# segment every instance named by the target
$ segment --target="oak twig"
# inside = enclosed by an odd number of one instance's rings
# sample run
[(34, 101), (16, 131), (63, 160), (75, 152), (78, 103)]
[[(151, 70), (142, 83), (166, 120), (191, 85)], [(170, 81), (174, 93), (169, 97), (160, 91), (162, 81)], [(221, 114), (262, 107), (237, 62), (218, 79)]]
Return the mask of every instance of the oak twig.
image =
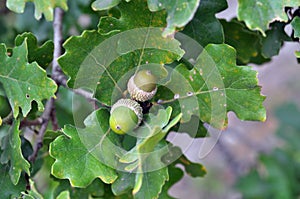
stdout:
[(53, 108), (50, 117), (51, 115), (52, 129), (55, 131), (59, 129), (59, 127), (56, 115), (56, 110), (57, 109)]
[(52, 79), (56, 81), (56, 83), (60, 84), (62, 76), (64, 80), (65, 78), (61, 70), (57, 61), (61, 54), (63, 37), (62, 34), (62, 25), (63, 15), (63, 11), (61, 8), (57, 8), (55, 9), (53, 25), (54, 35), (54, 40), (53, 38), (54, 44), (53, 60), (52, 65), (52, 76), (51, 74)]
[(38, 117), (40, 118), (36, 118), (35, 120), (27, 120), (25, 117), (25, 119), (21, 121), (20, 125), (20, 129), (21, 128), (29, 126), (36, 126), (41, 125), (43, 124), (43, 120), (42, 117)]
[[(52, 71), (51, 78), (57, 82), (58, 84), (58, 80), (62, 77), (60, 77), (62, 73), (57, 61), (58, 58), (61, 54), (62, 32), (62, 23), (63, 13), (62, 9), (58, 8), (55, 8), (53, 27), (54, 33), (54, 50), (53, 54)], [(35, 162), (37, 156), (39, 151), (42, 147), (42, 146), (44, 135), (47, 129), (54, 107), (54, 98), (52, 98), (48, 100), (46, 104), (45, 109), (41, 117), (42, 119), (42, 123), (38, 133), (37, 138), (35, 144), (33, 148), (33, 152), (29, 157), (29, 161), (34, 162)]]
[(33, 153), (28, 157), (29, 161), (34, 162), (38, 154), (38, 152), (42, 147), (43, 138), (45, 133), (47, 129), (48, 124), (50, 120), (50, 118), (51, 112), (53, 108), (54, 100), (53, 98), (52, 98), (48, 100), (46, 104), (45, 109), (43, 113), (41, 119), (42, 117), (42, 124), (39, 130), (36, 140), (33, 150)]

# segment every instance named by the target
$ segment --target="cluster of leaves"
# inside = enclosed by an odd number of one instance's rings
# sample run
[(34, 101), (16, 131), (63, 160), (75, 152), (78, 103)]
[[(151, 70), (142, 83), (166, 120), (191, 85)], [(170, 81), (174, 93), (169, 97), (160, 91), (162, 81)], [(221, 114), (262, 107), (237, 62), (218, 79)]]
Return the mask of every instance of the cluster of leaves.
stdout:
[(287, 104), (278, 108), (276, 115), (279, 121), (279, 127), (277, 131), (277, 136), (285, 142), (280, 144), (284, 146), (275, 149), (269, 154), (260, 155), (259, 160), (256, 167), (251, 170), (247, 175), (240, 178), (237, 183), (237, 187), (243, 194), (244, 198), (288, 198), (298, 198), (300, 194), (299, 188), (300, 184), (300, 150), (298, 141), (300, 138), (300, 112), (295, 104)]
[[(35, 16), (38, 20), (43, 13), (46, 20), (28, 24), (28, 30), (35, 33), (36, 26), (49, 27), (47, 20), (52, 20), (54, 7), (60, 7), (66, 11), (63, 23), (66, 24), (64, 32), (65, 41), (63, 45), (65, 53), (59, 57), (58, 62), (63, 72), (69, 79), (66, 86), (56, 78), (50, 78), (54, 47), (50, 33), (40, 39), (45, 41), (43, 45), (39, 45), (36, 36), (44, 34), (23, 33), (15, 37), (13, 48), (0, 43), (0, 94), (1, 98), (0, 131), (0, 196), (4, 198), (90, 198), (172, 198), (168, 193), (169, 188), (183, 177), (183, 171), (176, 166), (181, 164), (186, 173), (194, 177), (201, 177), (206, 173), (205, 168), (200, 164), (192, 162), (182, 154), (181, 149), (171, 144), (166, 138), (171, 130), (179, 134), (182, 129), (192, 137), (202, 137), (207, 135), (204, 123), (223, 130), (227, 125), (227, 112), (232, 111), (242, 120), (252, 120), (265, 121), (266, 115), (263, 103), (265, 97), (261, 95), (256, 72), (247, 66), (240, 66), (236, 64), (263, 63), (278, 53), (284, 41), (289, 41), (299, 37), (300, 21), (296, 11), (290, 10), (290, 16), (284, 12), (284, 7), (296, 7), (300, 5), (299, 1), (265, 1), (261, 2), (240, 0), (239, 5), (238, 18), (229, 22), (217, 19), (215, 14), (227, 8), (226, 0), (180, 0), (175, 2), (164, 0), (103, 0), (87, 2), (83, 0), (71, 1), (62, 0), (48, 1), (32, 1), (28, 9), (35, 7)], [(147, 67), (160, 78), (158, 91), (154, 99), (149, 114), (145, 114), (142, 125), (134, 131), (122, 136), (114, 134), (110, 129), (108, 122), (110, 106), (119, 98), (126, 96), (126, 81), (138, 68)], [(88, 15), (90, 20), (100, 19), (97, 29), (88, 30), (79, 25), (69, 25), (82, 14)], [(185, 40), (175, 32), (181, 32), (193, 39), (203, 47), (196, 56), (189, 53), (194, 50), (185, 45)], [(96, 108), (87, 106), (87, 101), (72, 92), (83, 88), (92, 93)], [(24, 12), (26, 1), (6, 0), (6, 7), (15, 12)], [(249, 13), (253, 6), (266, 17), (264, 21)], [(291, 22), (294, 32), (290, 37), (284, 31), (284, 27)], [(45, 181), (45, 185), (36, 190), (34, 181)], [(16, 30), (0, 34), (11, 45), (11, 38), (4, 36)], [(69, 37), (74, 28), (83, 34)], [(0, 22), (0, 26), (8, 27), (5, 22)], [(273, 6), (272, 12), (268, 12), (269, 6)], [(270, 25), (275, 19), (280, 21)], [(193, 130), (186, 127), (193, 127), (197, 124)], [(51, 106), (53, 99), (56, 104)]]

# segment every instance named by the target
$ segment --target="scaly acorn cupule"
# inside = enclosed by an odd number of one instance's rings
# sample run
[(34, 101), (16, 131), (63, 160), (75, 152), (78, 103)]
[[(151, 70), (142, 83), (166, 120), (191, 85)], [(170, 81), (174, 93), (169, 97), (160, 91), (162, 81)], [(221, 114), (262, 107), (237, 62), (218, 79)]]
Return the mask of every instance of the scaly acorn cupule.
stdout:
[(157, 78), (152, 74), (150, 70), (142, 70), (138, 72), (129, 79), (127, 86), (128, 91), (132, 99), (142, 102), (148, 101), (149, 100), (153, 98), (157, 91), (157, 87), (156, 82), (157, 84)]
[(142, 108), (139, 104), (139, 103), (133, 100), (129, 99), (120, 99), (111, 108), (109, 121), (110, 127), (115, 133), (120, 134), (124, 134), (133, 130), (137, 127), (138, 127), (142, 120), (143, 116), (143, 112)]

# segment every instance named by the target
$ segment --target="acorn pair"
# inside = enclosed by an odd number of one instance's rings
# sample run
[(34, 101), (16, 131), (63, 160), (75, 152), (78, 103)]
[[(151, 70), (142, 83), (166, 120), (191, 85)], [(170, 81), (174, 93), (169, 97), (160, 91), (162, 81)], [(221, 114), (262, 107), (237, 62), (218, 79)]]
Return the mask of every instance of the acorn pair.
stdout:
[(115, 133), (120, 134), (124, 134), (138, 127), (142, 120), (143, 116), (143, 109), (137, 101), (142, 102), (148, 101), (153, 98), (156, 93), (157, 89), (156, 82), (156, 77), (152, 74), (150, 70), (141, 70), (132, 76), (129, 80), (127, 84), (127, 89), (132, 99), (121, 99), (116, 102), (112, 107), (110, 113), (110, 117), (109, 121), (110, 127)]

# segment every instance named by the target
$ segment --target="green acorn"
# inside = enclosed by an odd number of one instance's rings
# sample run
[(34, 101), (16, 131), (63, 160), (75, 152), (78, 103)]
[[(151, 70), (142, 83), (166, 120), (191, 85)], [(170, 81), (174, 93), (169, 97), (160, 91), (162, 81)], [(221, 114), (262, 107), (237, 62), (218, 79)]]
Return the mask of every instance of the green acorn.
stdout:
[(142, 120), (143, 115), (142, 111), (143, 111), (141, 106), (136, 101), (129, 99), (119, 99), (112, 107), (110, 113), (110, 117), (109, 121), (110, 127), (115, 133), (120, 134), (124, 134), (138, 127)]
[(153, 98), (153, 97), (156, 93), (157, 89), (157, 84), (156, 86), (157, 81), (156, 77), (152, 74), (150, 70), (142, 70), (138, 72), (129, 79), (127, 86), (128, 91), (132, 99), (142, 102), (144, 102)]

